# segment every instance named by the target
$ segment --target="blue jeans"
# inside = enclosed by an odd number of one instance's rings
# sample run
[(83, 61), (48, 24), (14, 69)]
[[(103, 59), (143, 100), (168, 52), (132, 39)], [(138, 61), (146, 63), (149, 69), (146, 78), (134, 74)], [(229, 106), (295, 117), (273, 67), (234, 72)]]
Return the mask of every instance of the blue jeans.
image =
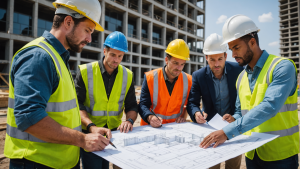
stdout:
[(297, 169), (299, 165), (298, 160), (298, 154), (295, 155), (285, 159), (276, 161), (264, 161), (259, 158), (256, 152), (255, 153), (253, 160), (250, 159), (246, 157), (245, 158), (247, 169)]
[(96, 155), (95, 154), (90, 152), (86, 152), (84, 149), (80, 148), (80, 149), (82, 164), (83, 169), (109, 169), (109, 162), (101, 157)]
[[(22, 158), (24, 159), (10, 159), (10, 164), (9, 169), (52, 169), (52, 168), (35, 162), (29, 160)], [(78, 162), (76, 166), (72, 169), (80, 169), (80, 163)]]

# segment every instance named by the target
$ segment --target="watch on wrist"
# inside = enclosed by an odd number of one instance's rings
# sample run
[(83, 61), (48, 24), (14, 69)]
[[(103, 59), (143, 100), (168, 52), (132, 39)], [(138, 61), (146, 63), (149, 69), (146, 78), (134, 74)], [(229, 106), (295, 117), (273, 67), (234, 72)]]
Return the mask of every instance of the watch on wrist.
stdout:
[(91, 132), (89, 130), (91, 126), (97, 126), (93, 123), (89, 123), (91, 124), (88, 124), (87, 129), (88, 132)]
[(129, 121), (133, 126), (134, 121), (130, 118), (125, 121)]

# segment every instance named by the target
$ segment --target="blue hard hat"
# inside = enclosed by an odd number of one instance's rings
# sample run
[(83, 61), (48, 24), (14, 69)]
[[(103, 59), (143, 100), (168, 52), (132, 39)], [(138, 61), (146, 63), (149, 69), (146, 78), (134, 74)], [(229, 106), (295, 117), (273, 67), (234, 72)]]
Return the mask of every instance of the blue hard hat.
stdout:
[(105, 40), (104, 46), (107, 46), (114, 49), (125, 52), (128, 52), (128, 44), (127, 40), (125, 36), (122, 32), (116, 31), (109, 34)]

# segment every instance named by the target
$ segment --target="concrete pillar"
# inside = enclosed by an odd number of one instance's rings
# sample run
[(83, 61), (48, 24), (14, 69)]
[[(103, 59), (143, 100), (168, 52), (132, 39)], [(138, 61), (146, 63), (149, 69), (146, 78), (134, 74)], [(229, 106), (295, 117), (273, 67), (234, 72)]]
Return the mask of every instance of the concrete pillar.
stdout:
[(137, 35), (137, 39), (140, 40), (141, 40), (142, 25), (142, 18), (140, 17), (136, 19), (138, 20), (136, 22), (137, 26), (136, 24), (137, 30), (136, 28)]
[(8, 65), (10, 65), (5, 67), (7, 68), (3, 71), (6, 73), (9, 73), (10, 67), (14, 53), (13, 52), (14, 41), (11, 39), (10, 39), (6, 41), (5, 48), (5, 60), (9, 61), (8, 62)]
[(187, 30), (188, 23), (187, 25), (187, 20), (184, 20), (183, 25), (184, 29), (182, 30), (187, 31), (188, 29)]
[(178, 16), (175, 16), (173, 20), (173, 21), (175, 24), (175, 28), (178, 29)]
[(14, 16), (13, 18), (14, 12), (14, 0), (8, 0), (7, 7), (7, 16), (6, 20), (7, 22), (6, 27), (7, 33), (13, 33), (13, 20)]
[(192, 15), (194, 16), (192, 16), (193, 20), (197, 20), (197, 12), (198, 14), (197, 9), (194, 8), (193, 11)]
[(163, 23), (166, 23), (167, 21), (167, 11), (166, 10), (162, 12)]
[(161, 36), (162, 46), (164, 46), (165, 48), (166, 44), (166, 27), (163, 27), (161, 30)]
[(177, 12), (179, 12), (179, 0), (174, 0), (174, 5), (173, 3), (174, 7), (174, 10)]
[(184, 34), (183, 39), (187, 44), (187, 35), (185, 35)]
[(163, 5), (166, 6), (167, 6), (167, 0), (163, 0)]
[(149, 43), (152, 43), (152, 39), (153, 27), (153, 22), (149, 22), (148, 25), (148, 35)]
[[(138, 69), (138, 72), (136, 76), (137, 78), (136, 77), (137, 81), (136, 84), (138, 85), (142, 85), (141, 76), (141, 67), (138, 67), (137, 71)], [(140, 62), (140, 59), (139, 60)], [(140, 63), (139, 64), (140, 66)]]
[(138, 0), (138, 12), (141, 13), (142, 13), (142, 0)]
[(32, 24), (32, 33), (33, 37), (37, 37), (38, 35), (38, 3), (36, 0), (33, 5)]
[(152, 46), (150, 46), (149, 49), (149, 56), (152, 56)]
[(192, 34), (197, 35), (197, 25), (195, 24), (193, 24), (192, 28), (194, 32), (194, 33)]
[(174, 31), (173, 38), (174, 39), (178, 39), (178, 31), (176, 31), (175, 33)]
[(148, 10), (150, 13), (150, 17), (153, 18), (154, 12), (154, 6), (155, 5), (151, 4), (148, 6)]
[(80, 63), (81, 53), (76, 53), (76, 63), (77, 65), (75, 69), (77, 73), (78, 70), (79, 72), (79, 70), (78, 66), (82, 63)]
[(127, 4), (129, 4), (129, 0), (124, 0), (124, 6), (126, 7), (130, 6)]
[(123, 13), (123, 28), (122, 32), (123, 32), (125, 36), (128, 36), (128, 12), (127, 11)]
[(184, 9), (184, 15), (187, 16), (188, 12), (188, 6), (185, 2)]
[[(102, 14), (100, 20), (100, 24), (105, 30), (105, 2), (104, 0), (100, 2), (101, 4), (101, 10)], [(99, 38), (98, 36), (99, 42), (100, 47), (103, 47), (104, 41), (105, 40), (104, 37), (105, 39), (104, 31), (103, 31), (99, 33)]]

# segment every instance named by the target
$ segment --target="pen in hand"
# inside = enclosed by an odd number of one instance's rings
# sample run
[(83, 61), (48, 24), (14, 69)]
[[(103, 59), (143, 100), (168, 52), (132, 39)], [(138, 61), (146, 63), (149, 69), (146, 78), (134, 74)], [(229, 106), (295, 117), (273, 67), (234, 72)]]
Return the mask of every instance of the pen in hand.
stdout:
[[(153, 110), (153, 109), (150, 108), (150, 112), (159, 120), (160, 120), (156, 115)], [(161, 126), (159, 127), (162, 127), (162, 123)]]

